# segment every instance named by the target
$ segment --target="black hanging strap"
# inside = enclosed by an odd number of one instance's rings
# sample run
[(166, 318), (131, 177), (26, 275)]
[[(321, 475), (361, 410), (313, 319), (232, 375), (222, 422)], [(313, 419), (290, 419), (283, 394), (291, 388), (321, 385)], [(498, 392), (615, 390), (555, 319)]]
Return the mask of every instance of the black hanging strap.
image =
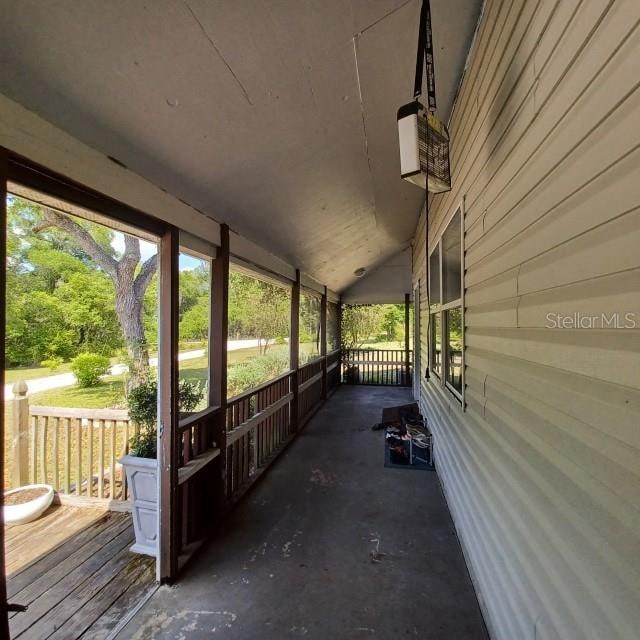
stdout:
[(429, 0), (423, 0), (420, 15), (418, 46), (416, 61), (416, 68), (414, 88), (414, 98), (418, 98), (422, 92), (422, 82), (424, 61), (426, 60), (427, 90), (428, 100), (428, 109), (432, 112), (436, 110), (436, 101), (435, 78), (430, 5)]

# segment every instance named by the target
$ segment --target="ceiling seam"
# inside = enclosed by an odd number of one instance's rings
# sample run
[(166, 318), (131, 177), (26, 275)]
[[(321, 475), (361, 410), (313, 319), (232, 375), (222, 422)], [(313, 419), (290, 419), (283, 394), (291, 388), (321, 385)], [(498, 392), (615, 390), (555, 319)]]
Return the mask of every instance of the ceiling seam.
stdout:
[(363, 135), (364, 139), (364, 148), (367, 160), (369, 175), (371, 183), (373, 202), (373, 218), (377, 229), (378, 223), (376, 213), (375, 190), (375, 185), (367, 135), (365, 111), (358, 62), (358, 41), (359, 37), (357, 34), (352, 39), (353, 43), (354, 61), (355, 65), (356, 77), (361, 114)]
[(221, 52), (189, 4), (185, 0), (184, 4), (198, 25), (202, 33), (223, 63), (231, 74), (239, 88), (241, 89), (244, 97), (250, 106), (253, 106), (246, 89)]

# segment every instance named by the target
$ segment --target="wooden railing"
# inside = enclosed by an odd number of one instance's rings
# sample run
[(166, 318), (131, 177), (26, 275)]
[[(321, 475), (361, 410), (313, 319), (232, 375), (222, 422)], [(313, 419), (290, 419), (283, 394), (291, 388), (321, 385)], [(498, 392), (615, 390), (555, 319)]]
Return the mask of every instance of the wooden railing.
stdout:
[(51, 485), (65, 501), (81, 503), (124, 502), (129, 497), (124, 471), (117, 460), (128, 451), (128, 444), (134, 428), (129, 421), (127, 412), (119, 410), (80, 409), (38, 406), (30, 406), (26, 393), (17, 395), (12, 404), (13, 412), (13, 434), (11, 464), (12, 486), (21, 486), (31, 483), (43, 483)]
[(341, 349), (336, 349), (328, 354), (326, 359), (327, 381), (327, 389), (330, 391), (340, 384), (341, 380), (340, 362), (341, 362)]
[(254, 478), (271, 460), (292, 435), (292, 425), (290, 417), (290, 405), (293, 398), (293, 392), (291, 388), (292, 372), (287, 372), (279, 377), (228, 400), (226, 416), (227, 470), (226, 495), (229, 500), (235, 500), (252, 482)]
[(402, 349), (385, 350), (379, 349), (343, 349), (342, 354), (342, 380), (345, 384), (399, 386), (410, 386), (412, 382), (412, 351), (406, 351)]
[[(178, 464), (178, 483), (177, 506), (179, 517), (179, 556), (188, 555), (190, 547), (203, 539), (216, 518), (216, 482), (220, 475), (216, 464), (220, 457), (220, 435), (219, 428), (221, 408), (217, 407), (210, 407), (180, 420), (177, 433), (179, 457)], [(209, 508), (203, 508), (203, 504), (207, 504)]]
[(298, 369), (298, 424), (303, 425), (322, 401), (323, 385), (323, 358), (320, 357), (307, 363)]

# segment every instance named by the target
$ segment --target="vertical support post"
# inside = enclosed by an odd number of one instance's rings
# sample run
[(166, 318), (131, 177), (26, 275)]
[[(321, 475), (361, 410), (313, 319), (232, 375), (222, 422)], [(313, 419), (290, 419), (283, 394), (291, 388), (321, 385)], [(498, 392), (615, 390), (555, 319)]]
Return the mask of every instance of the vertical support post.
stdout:
[(159, 280), (160, 303), (159, 326), (158, 389), (159, 399), (158, 431), (160, 516), (159, 555), (158, 577), (162, 582), (172, 580), (177, 576), (179, 547), (178, 496), (178, 466), (179, 462), (178, 433), (178, 311), (179, 307), (178, 286), (179, 233), (177, 228), (169, 226), (160, 239)]
[(209, 343), (209, 368), (210, 378), (209, 405), (221, 407), (215, 425), (215, 434), (214, 438), (221, 453), (219, 457), (219, 473), (217, 495), (217, 507), (221, 512), (226, 506), (227, 453), (227, 356), (229, 277), (230, 244), (229, 237), (229, 227), (223, 223), (220, 228), (220, 246), (212, 265), (211, 288), (210, 332)]
[(405, 293), (404, 305), (405, 309), (404, 327), (405, 347), (405, 367), (404, 386), (411, 386), (412, 383), (410, 370), (410, 341), (409, 337), (410, 321), (410, 293)]
[[(0, 388), (4, 390), (5, 380), (5, 358), (4, 354), (6, 307), (5, 301), (6, 293), (6, 233), (7, 213), (6, 209), (8, 168), (8, 155), (5, 149), (0, 147), (0, 263), (3, 267), (0, 271), (0, 293), (3, 297), (3, 302), (0, 306), (0, 342), (3, 346), (0, 358)], [(5, 571), (5, 532), (3, 512), (4, 492), (0, 492), (0, 638), (9, 638), (8, 611)], [(5, 443), (5, 419), (4, 392), (0, 396), (0, 442)], [(0, 450), (0, 478), (4, 478), (5, 453), (3, 446)]]
[(337, 341), (340, 352), (338, 366), (338, 374), (339, 378), (338, 382), (341, 383), (343, 382), (343, 361), (344, 355), (342, 337), (342, 324), (343, 306), (342, 299), (340, 298), (337, 305), (337, 326), (336, 330), (337, 334)]
[(291, 391), (293, 394), (293, 399), (291, 405), (291, 428), (292, 432), (296, 431), (298, 427), (299, 376), (299, 320), (300, 298), (300, 271), (296, 269), (296, 279), (292, 286), (291, 305), (290, 338), (289, 342), (290, 350), (290, 367), (293, 372)]
[(326, 400), (327, 396), (328, 381), (327, 376), (327, 288), (325, 285), (324, 290), (321, 300), (320, 319), (320, 345), (322, 361), (322, 401)]
[(12, 417), (12, 458), (13, 464), (11, 477), (12, 479), (12, 486), (15, 488), (29, 484), (28, 444), (29, 434), (29, 409), (28, 388), (26, 382), (20, 381), (13, 384)]

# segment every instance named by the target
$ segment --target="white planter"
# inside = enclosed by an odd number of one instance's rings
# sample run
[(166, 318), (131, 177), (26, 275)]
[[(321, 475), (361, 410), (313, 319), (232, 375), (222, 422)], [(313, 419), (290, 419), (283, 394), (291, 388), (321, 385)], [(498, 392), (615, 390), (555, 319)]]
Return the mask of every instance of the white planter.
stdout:
[(136, 543), (131, 547), (131, 551), (157, 557), (158, 547), (158, 502), (157, 479), (158, 465), (157, 460), (126, 455), (120, 461), (125, 469), (131, 498), (133, 519)]
[(53, 487), (45, 484), (35, 484), (25, 486), (5, 492), (5, 496), (15, 494), (23, 491), (35, 489), (47, 489), (46, 493), (26, 503), (14, 505), (5, 505), (3, 508), (4, 520), (6, 524), (24, 524), (34, 520), (47, 510), (52, 503), (54, 495)]

